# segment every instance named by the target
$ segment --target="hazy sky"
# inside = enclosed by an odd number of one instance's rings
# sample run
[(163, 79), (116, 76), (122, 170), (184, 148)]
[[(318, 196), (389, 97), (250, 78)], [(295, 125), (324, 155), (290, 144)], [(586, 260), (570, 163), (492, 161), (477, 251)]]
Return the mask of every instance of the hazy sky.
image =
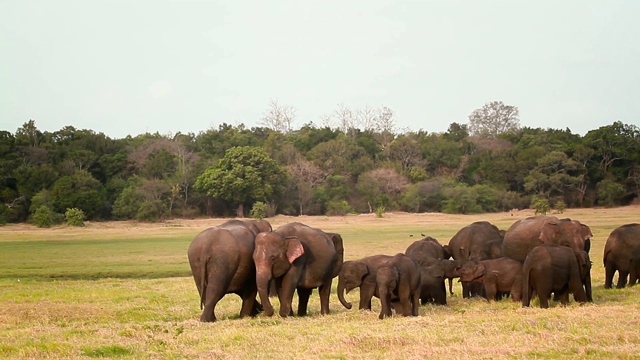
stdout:
[(388, 106), (395, 111), (399, 130), (405, 129), (444, 132), (452, 122), (467, 123), (470, 112), (495, 99), (519, 107), (521, 126), (564, 129), (580, 134), (618, 120), (628, 124), (640, 125), (640, 0), (574, 1), (528, 1), (442, 0), (438, 1), (332, 0), (204, 1), (0, 0), (0, 130), (14, 131), (31, 118), (40, 130), (55, 131), (65, 126), (94, 130), (117, 138), (149, 132), (197, 132), (226, 123), (258, 127), (271, 99), (296, 109), (295, 129), (310, 121), (322, 125), (321, 117), (344, 105), (352, 108)]

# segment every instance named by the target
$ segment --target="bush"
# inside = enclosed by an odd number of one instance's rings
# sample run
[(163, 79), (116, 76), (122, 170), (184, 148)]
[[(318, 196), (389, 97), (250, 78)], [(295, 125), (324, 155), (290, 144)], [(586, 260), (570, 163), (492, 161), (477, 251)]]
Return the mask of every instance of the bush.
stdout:
[(562, 200), (560, 200), (556, 202), (554, 206), (554, 211), (555, 209), (556, 213), (562, 214), (566, 209), (566, 203)]
[(72, 226), (83, 227), (84, 225), (85, 214), (84, 213), (81, 209), (75, 208), (68, 208), (64, 214), (66, 221), (69, 226)]
[(159, 200), (150, 200), (142, 202), (138, 210), (135, 217), (137, 221), (143, 221), (154, 222), (159, 220), (163, 216), (165, 211), (165, 207), (163, 203)]
[(250, 212), (250, 217), (256, 219), (261, 220), (265, 218), (267, 213), (267, 204), (258, 201), (254, 203)]
[(383, 218), (385, 211), (385, 207), (383, 206), (378, 206), (375, 211), (376, 217), (381, 218)]
[(35, 225), (40, 228), (50, 228), (53, 223), (53, 214), (51, 210), (46, 206), (42, 204), (35, 212), (32, 216), (32, 220)]
[(610, 180), (605, 179), (596, 184), (598, 204), (604, 206), (608, 207), (615, 206), (623, 197), (625, 192), (625, 188), (620, 184)]
[(327, 215), (331, 216), (334, 215), (341, 215), (343, 216), (353, 211), (351, 207), (346, 200), (333, 200), (328, 202), (327, 207)]
[(549, 202), (546, 198), (539, 196), (533, 196), (531, 205), (535, 210), (535, 215), (541, 214), (542, 215), (546, 215), (550, 210), (550, 206)]

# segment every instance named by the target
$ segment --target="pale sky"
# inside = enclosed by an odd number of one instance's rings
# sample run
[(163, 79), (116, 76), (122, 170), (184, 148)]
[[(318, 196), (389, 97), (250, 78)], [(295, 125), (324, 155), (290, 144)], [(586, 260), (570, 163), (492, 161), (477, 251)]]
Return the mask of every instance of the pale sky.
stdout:
[(468, 114), (494, 99), (519, 108), (521, 126), (564, 129), (580, 134), (617, 121), (640, 126), (640, 0), (523, 1), (513, 0), (366, 1), (332, 0), (204, 1), (0, 0), (0, 129), (14, 132), (31, 118), (42, 131), (56, 131), (65, 126), (94, 130), (115, 138), (148, 133), (200, 132), (224, 123), (259, 126), (271, 99), (296, 109), (295, 129), (310, 121), (322, 125), (321, 117), (336, 110), (340, 104), (353, 108), (388, 106), (395, 111), (398, 130), (446, 131), (451, 122), (468, 123)]

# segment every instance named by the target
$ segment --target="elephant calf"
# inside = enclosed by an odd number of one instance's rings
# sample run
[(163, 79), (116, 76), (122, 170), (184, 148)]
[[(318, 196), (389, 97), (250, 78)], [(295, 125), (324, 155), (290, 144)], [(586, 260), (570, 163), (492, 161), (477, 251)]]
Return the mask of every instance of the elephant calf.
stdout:
[(403, 316), (417, 316), (419, 312), (420, 291), (421, 279), (421, 272), (418, 264), (402, 253), (396, 255), (380, 267), (378, 269), (376, 276), (377, 285), (381, 301), (381, 310), (379, 318), (390, 317), (392, 314), (392, 300), (397, 297)]
[(485, 291), (487, 301), (499, 300), (502, 294), (509, 293), (513, 301), (520, 301), (522, 297), (522, 263), (513, 259), (502, 257), (502, 258), (477, 261), (470, 261), (464, 264), (459, 270), (461, 281), (475, 282), (482, 283)]

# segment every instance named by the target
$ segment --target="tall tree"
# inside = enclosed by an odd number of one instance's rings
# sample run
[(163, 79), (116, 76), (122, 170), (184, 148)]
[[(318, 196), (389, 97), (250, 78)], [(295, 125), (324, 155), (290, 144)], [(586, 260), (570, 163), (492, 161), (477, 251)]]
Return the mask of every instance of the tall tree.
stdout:
[(496, 137), (501, 134), (509, 132), (514, 132), (519, 130), (519, 109), (514, 106), (506, 105), (501, 101), (493, 101), (486, 104), (481, 108), (474, 110), (469, 116), (469, 124), (468, 128), (471, 135), (483, 137)]
[(224, 157), (198, 177), (195, 184), (195, 188), (204, 191), (210, 196), (228, 201), (237, 204), (237, 217), (244, 217), (244, 203), (259, 201), (266, 201), (273, 195), (280, 191), (286, 175), (284, 168), (277, 164), (262, 148), (254, 147), (234, 147), (226, 151)]
[(270, 102), (269, 107), (263, 115), (262, 120), (263, 125), (275, 131), (286, 134), (292, 130), (292, 124), (295, 118), (296, 111), (294, 107), (280, 105), (277, 100), (272, 99)]

